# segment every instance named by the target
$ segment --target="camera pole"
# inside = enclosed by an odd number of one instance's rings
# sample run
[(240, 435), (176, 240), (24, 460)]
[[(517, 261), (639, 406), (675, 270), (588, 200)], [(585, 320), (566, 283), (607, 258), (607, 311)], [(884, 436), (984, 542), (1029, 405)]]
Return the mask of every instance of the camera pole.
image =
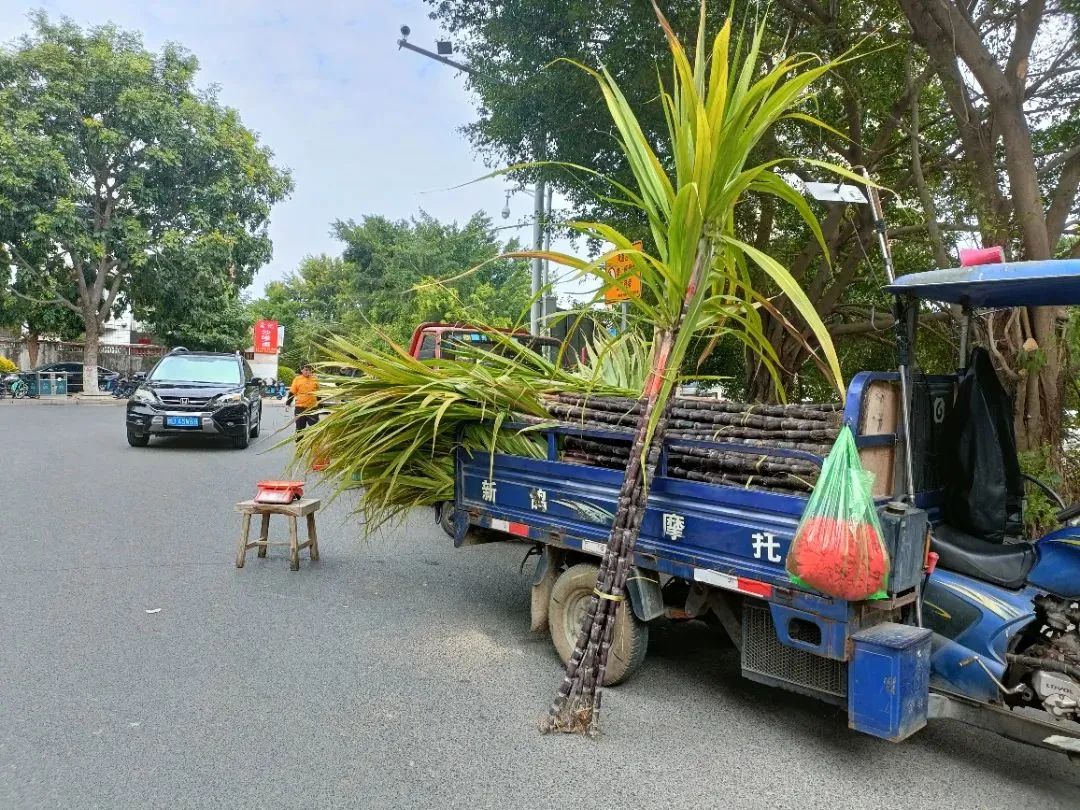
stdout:
[[(540, 335), (547, 316), (546, 309), (545, 261), (537, 257), (531, 261), (531, 289), (532, 303), (530, 309), (530, 335)], [(539, 253), (545, 249), (544, 238), (547, 214), (550, 210), (550, 204), (545, 197), (546, 184), (542, 178), (537, 178), (534, 184), (533, 250)], [(409, 50), (475, 77), (483, 75), (470, 66), (408, 42), (411, 31), (408, 26), (404, 25), (400, 28), (401, 36), (397, 41), (398, 47)], [(534, 151), (534, 161), (543, 161), (546, 156), (547, 133), (542, 133)]]

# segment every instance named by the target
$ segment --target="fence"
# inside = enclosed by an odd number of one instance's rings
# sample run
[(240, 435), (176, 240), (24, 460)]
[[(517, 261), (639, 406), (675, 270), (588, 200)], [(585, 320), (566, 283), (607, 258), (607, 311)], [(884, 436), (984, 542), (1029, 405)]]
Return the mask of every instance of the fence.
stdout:
[[(38, 353), (36, 364), (31, 362), (25, 339), (20, 338), (0, 339), (0, 354), (11, 360), (22, 370), (55, 363), (83, 361), (84, 344), (80, 342), (42, 340), (38, 341)], [(167, 350), (162, 346), (150, 344), (99, 344), (98, 365), (127, 376), (139, 371), (148, 371)]]

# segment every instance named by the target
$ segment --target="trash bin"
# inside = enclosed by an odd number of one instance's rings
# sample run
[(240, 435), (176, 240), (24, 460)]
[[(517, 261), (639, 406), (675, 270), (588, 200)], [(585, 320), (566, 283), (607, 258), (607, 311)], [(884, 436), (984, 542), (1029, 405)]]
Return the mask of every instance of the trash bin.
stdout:
[(28, 376), (29, 396), (66, 396), (68, 388), (67, 383), (67, 375), (63, 373), (38, 373)]

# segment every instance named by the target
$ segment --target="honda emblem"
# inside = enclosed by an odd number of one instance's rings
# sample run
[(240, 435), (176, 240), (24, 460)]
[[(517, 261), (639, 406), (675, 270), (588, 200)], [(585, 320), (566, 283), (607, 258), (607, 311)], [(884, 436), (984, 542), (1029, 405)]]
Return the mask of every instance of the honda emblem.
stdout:
[(180, 404), (185, 405), (189, 404), (189, 398), (180, 398)]

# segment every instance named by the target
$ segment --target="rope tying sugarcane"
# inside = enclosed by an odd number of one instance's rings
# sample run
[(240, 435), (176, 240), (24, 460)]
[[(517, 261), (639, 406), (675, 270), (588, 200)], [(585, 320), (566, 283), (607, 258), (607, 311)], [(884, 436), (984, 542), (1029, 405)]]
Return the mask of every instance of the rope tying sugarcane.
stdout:
[(594, 587), (593, 592), (599, 598), (615, 602), (619, 602), (625, 600), (625, 595), (617, 595), (605, 593)]

